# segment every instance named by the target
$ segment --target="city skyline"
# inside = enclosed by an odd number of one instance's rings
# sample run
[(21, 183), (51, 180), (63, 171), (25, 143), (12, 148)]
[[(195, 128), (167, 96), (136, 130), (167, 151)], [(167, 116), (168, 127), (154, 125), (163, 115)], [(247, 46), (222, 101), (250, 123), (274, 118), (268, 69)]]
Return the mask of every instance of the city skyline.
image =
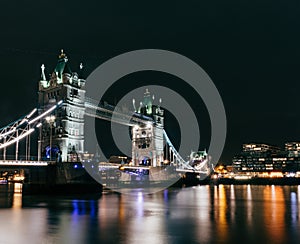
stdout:
[[(201, 3), (193, 2), (185, 4), (176, 1), (171, 4), (150, 5), (145, 9), (140, 3), (131, 8), (124, 3), (114, 6), (109, 3), (97, 3), (81, 6), (79, 2), (73, 1), (72, 5), (60, 2), (58, 10), (70, 8), (70, 12), (57, 11), (57, 5), (52, 4), (40, 6), (38, 2), (29, 4), (22, 3), (16, 8), (10, 3), (5, 3), (1, 17), (2, 23), (7, 23), (2, 30), (4, 38), (0, 49), (3, 92), (1, 97), (0, 126), (4, 126), (30, 111), (37, 103), (37, 91), (41, 64), (45, 63), (48, 74), (55, 65), (59, 51), (63, 48), (69, 57), (71, 65), (75, 70), (82, 61), (87, 74), (91, 72), (99, 65), (110, 58), (127, 51), (146, 48), (158, 48), (177, 52), (190, 58), (202, 67), (212, 79), (220, 93), (224, 103), (228, 124), (227, 139), (221, 160), (227, 162), (241, 150), (241, 144), (249, 142), (261, 142), (283, 146), (284, 142), (300, 140), (300, 132), (297, 98), (297, 91), (299, 87), (298, 62), (300, 49), (298, 45), (300, 36), (297, 30), (299, 23), (297, 16), (299, 8), (296, 2), (288, 5), (269, 1), (261, 2), (242, 3), (235, 1), (224, 3)], [(209, 119), (205, 108), (200, 99), (193, 97), (193, 91), (182, 85), (178, 79), (162, 74), (138, 73), (130, 77), (126, 77), (116, 84), (117, 91), (112, 91), (108, 96), (114, 102), (125, 92), (135, 87), (134, 80), (142, 80), (144, 85), (151, 83), (165, 84), (182, 94), (192, 105), (198, 116), (203, 147), (209, 143)], [(80, 18), (73, 18), (73, 13), (81, 13)]]

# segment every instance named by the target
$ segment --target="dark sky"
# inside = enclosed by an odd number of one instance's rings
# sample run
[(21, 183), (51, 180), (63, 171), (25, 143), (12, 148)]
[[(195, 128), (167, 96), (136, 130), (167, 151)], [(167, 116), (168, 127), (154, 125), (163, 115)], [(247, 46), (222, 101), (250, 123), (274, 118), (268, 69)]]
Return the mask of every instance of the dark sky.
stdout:
[[(37, 104), (37, 90), (41, 64), (45, 63), (47, 72), (50, 73), (56, 62), (59, 51), (62, 47), (68, 54), (73, 70), (83, 61), (87, 74), (109, 58), (127, 51), (146, 48), (154, 48), (170, 50), (186, 56), (199, 64), (209, 75), (218, 89), (223, 99), (227, 115), (228, 129), (227, 139), (222, 160), (228, 162), (234, 154), (239, 152), (243, 142), (265, 142), (282, 146), (285, 141), (300, 140), (299, 90), (300, 26), (300, 2), (296, 0), (285, 1), (273, 0), (247, 0), (176, 1), (99, 1), (77, 1), (37, 0), (19, 1), (1, 1), (0, 19), (1, 27), (0, 56), (1, 81), (2, 85), (0, 115), (2, 126), (30, 111)], [(147, 74), (137, 74), (130, 79), (138, 78), (150, 82), (149, 77), (168, 81), (168, 78)], [(198, 115), (202, 117), (202, 109), (200, 104), (198, 109), (187, 87), (186, 93)], [(167, 86), (178, 90), (180, 81), (171, 78)], [(201, 127), (201, 134), (205, 129), (205, 121)], [(124, 78), (121, 88), (126, 83)], [(206, 140), (201, 145), (205, 148)], [(204, 117), (208, 117), (204, 110)]]

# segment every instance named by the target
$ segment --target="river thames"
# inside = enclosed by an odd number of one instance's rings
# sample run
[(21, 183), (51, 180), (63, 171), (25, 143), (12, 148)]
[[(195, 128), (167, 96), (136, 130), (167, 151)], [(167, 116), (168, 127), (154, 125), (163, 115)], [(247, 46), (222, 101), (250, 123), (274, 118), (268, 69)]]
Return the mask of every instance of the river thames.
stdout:
[(108, 191), (104, 191), (102, 195), (42, 196), (24, 196), (18, 192), (8, 192), (0, 185), (0, 214), (1, 218), (0, 227), (0, 243), (116, 243), (147, 243), (151, 244), (166, 243), (298, 243), (300, 239), (299, 209), (300, 205), (300, 186), (280, 186), (226, 185), (212, 186), (208, 185), (183, 188), (173, 188), (149, 195), (138, 193), (134, 195), (119, 194)]

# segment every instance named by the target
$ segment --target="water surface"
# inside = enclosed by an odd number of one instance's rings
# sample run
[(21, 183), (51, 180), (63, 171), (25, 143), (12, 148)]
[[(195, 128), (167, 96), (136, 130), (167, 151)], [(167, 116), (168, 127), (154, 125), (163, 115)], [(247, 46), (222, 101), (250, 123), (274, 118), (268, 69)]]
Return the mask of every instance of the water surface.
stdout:
[(126, 195), (109, 192), (105, 192), (101, 195), (45, 196), (28, 196), (24, 197), (18, 192), (14, 193), (11, 187), (0, 185), (0, 192), (0, 243), (149, 243), (153, 244), (160, 243), (280, 243), (298, 243), (300, 239), (299, 209), (300, 205), (300, 186), (261, 186), (239, 185), (200, 186), (182, 189), (178, 188), (165, 190), (161, 192), (149, 195), (138, 193), (134, 195)]

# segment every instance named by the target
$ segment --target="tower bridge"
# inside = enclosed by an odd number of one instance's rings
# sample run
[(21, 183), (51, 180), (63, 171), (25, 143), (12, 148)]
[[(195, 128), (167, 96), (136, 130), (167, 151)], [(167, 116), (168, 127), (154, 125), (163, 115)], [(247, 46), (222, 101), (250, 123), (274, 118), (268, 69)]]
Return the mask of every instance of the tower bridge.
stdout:
[[(86, 80), (83, 77), (82, 64), (77, 72), (71, 72), (66, 54), (62, 51), (59, 56), (57, 64), (51, 74), (49, 79), (46, 78), (44, 65), (41, 66), (41, 78), (39, 82), (38, 99), (38, 106), (29, 113), (6, 126), (0, 129), (0, 148), (1, 152), (0, 167), (12, 167), (19, 166), (28, 167), (47, 166), (55, 164), (60, 165), (65, 163), (69, 163), (68, 169), (74, 168), (77, 162), (83, 161), (86, 154), (84, 150), (84, 117), (88, 116), (121, 124), (131, 127), (132, 137), (132, 163), (131, 167), (161, 167), (166, 161), (175, 166), (178, 172), (191, 172), (208, 174), (212, 166), (208, 164), (209, 160), (208, 154), (204, 161), (199, 163), (196, 167), (191, 164), (191, 160), (185, 160), (177, 151), (171, 142), (164, 128), (164, 110), (159, 106), (152, 104), (153, 100), (149, 91), (147, 89), (144, 95), (144, 99), (137, 110), (134, 105), (134, 111), (125, 111), (109, 104), (105, 102), (101, 102), (88, 98), (85, 94), (85, 84)], [(31, 160), (30, 137), (34, 132), (38, 133), (38, 154), (36, 160)], [(19, 144), (21, 140), (26, 140), (26, 153), (25, 158), (21, 159), (19, 155)], [(13, 159), (8, 159), (6, 149), (15, 145), (15, 154)], [(70, 163), (74, 163), (74, 167), (70, 167)]]

